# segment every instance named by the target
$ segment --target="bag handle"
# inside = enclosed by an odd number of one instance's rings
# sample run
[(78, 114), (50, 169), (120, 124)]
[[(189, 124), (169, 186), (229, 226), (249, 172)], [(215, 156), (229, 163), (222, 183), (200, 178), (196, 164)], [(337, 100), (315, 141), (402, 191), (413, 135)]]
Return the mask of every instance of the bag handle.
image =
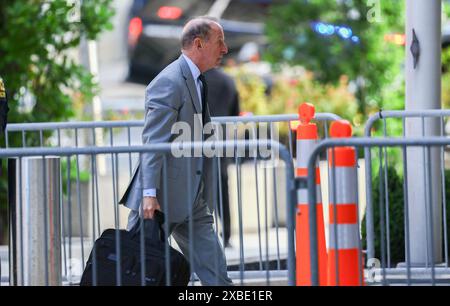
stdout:
[[(165, 236), (164, 231), (162, 226), (165, 221), (164, 213), (158, 210), (155, 210), (153, 219), (143, 219), (143, 225), (142, 227), (144, 231), (144, 235), (146, 240), (165, 243)], [(141, 218), (137, 222), (130, 231), (133, 240), (140, 236), (141, 224)]]

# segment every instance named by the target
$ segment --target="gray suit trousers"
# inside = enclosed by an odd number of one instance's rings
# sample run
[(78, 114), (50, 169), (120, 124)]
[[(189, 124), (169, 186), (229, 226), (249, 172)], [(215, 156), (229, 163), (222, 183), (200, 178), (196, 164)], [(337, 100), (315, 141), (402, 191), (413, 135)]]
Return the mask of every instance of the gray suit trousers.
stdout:
[[(189, 216), (183, 222), (177, 223), (169, 223), (169, 235), (172, 235), (185, 257), (189, 261), (193, 260), (193, 268), (200, 280), (203, 286), (212, 286), (217, 285), (221, 286), (232, 285), (232, 281), (227, 274), (227, 266), (224, 254), (214, 228), (214, 221), (212, 213), (203, 198), (203, 181), (200, 185), (198, 194), (193, 206), (192, 219), (193, 233), (192, 246), (189, 245)], [(130, 230), (139, 220), (139, 211), (131, 210), (128, 219), (127, 229)], [(191, 249), (194, 253), (191, 256)]]

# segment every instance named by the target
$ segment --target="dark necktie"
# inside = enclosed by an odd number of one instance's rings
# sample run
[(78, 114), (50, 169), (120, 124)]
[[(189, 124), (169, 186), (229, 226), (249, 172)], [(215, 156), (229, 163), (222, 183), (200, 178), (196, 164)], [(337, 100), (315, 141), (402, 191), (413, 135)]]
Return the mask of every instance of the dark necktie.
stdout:
[(199, 78), (202, 83), (202, 92), (201, 90), (202, 96), (202, 116), (203, 124), (207, 123), (206, 122), (206, 117), (207, 109), (206, 111), (207, 103), (207, 96), (208, 92), (207, 83), (205, 78), (203, 74), (200, 74)]

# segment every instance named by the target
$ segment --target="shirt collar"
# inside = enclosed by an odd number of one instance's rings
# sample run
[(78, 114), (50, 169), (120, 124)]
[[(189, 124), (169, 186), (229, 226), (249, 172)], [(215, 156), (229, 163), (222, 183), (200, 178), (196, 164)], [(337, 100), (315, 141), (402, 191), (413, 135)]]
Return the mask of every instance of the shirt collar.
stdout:
[(183, 53), (182, 54), (182, 55), (186, 61), (189, 67), (195, 81), (197, 81), (197, 80), (201, 73), (199, 69), (189, 57)]

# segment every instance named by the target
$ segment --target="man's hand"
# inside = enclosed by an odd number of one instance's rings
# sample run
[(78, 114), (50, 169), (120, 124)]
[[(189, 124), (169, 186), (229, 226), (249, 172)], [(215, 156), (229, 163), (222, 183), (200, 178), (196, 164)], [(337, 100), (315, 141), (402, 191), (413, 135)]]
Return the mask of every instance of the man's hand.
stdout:
[(156, 197), (143, 197), (143, 218), (146, 219), (153, 219), (155, 210), (161, 210), (160, 206)]

